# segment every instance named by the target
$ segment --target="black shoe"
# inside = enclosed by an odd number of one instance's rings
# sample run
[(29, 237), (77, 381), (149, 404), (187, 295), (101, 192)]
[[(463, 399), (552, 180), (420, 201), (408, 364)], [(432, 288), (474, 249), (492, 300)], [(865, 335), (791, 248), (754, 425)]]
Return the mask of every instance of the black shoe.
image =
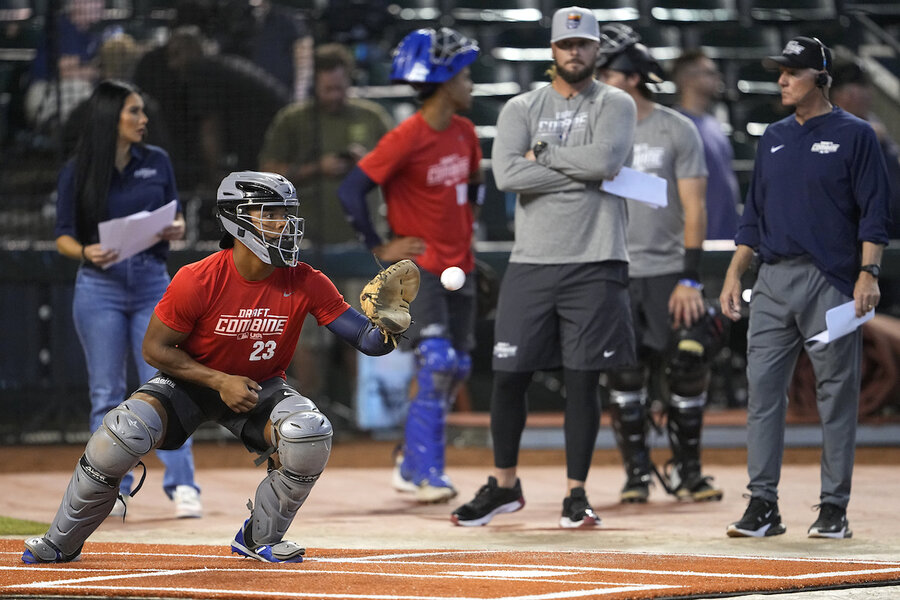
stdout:
[(777, 502), (770, 502), (761, 498), (751, 497), (749, 504), (741, 520), (728, 526), (726, 532), (729, 537), (759, 537), (779, 535), (785, 533), (786, 529), (782, 524)]
[(681, 501), (691, 501), (695, 502), (712, 501), (720, 501), (723, 496), (723, 491), (712, 484), (712, 478), (709, 476), (698, 476), (688, 481), (684, 481), (675, 491), (676, 497)]
[(594, 512), (587, 500), (585, 490), (581, 487), (576, 487), (571, 490), (569, 496), (564, 499), (562, 514), (559, 524), (561, 528), (587, 528), (599, 525), (601, 520)]
[(644, 474), (633, 474), (629, 476), (620, 494), (620, 502), (625, 503), (647, 503), (649, 495), (649, 487), (651, 480), (650, 473)]
[(842, 539), (852, 537), (852, 531), (850, 530), (848, 521), (846, 517), (846, 509), (831, 503), (823, 503), (818, 505), (819, 511), (819, 517), (808, 530), (808, 537), (813, 538), (827, 538)]
[(487, 484), (480, 488), (474, 499), (458, 508), (451, 514), (451, 519), (456, 525), (465, 526), (478, 526), (487, 524), (497, 514), (514, 512), (520, 510), (525, 504), (519, 479), (512, 488), (499, 487), (496, 477), (490, 476)]

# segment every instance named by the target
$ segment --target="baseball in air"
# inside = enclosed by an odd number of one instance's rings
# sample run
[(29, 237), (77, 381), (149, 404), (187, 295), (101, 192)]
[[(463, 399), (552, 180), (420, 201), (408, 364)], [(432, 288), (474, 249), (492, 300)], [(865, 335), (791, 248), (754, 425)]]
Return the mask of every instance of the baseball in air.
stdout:
[(440, 279), (441, 283), (447, 290), (454, 291), (460, 289), (465, 282), (465, 273), (461, 268), (454, 266), (445, 269), (442, 273)]

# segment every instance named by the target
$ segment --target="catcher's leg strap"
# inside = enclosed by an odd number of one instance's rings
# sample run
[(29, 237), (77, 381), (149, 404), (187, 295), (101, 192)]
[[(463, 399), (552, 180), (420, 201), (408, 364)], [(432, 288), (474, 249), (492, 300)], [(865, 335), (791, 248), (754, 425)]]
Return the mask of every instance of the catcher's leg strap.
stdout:
[(73, 555), (77, 553), (85, 541), (108, 515), (115, 504), (121, 477), (133, 469), (140, 459), (157, 445), (163, 434), (162, 421), (152, 406), (142, 400), (130, 399), (108, 413), (103, 420), (102, 425), (90, 438), (84, 454), (75, 469), (59, 508), (46, 536), (64, 555)]
[(261, 544), (276, 544), (281, 541), (297, 512), (308, 496), (313, 486), (325, 467), (331, 452), (333, 431), (331, 423), (326, 416), (319, 412), (310, 400), (301, 396), (288, 396), (275, 405), (270, 418), (272, 424), (277, 451), (281, 466), (270, 471), (257, 488), (249, 524), (245, 531), (245, 540), (252, 548)]
[(419, 343), (416, 349), (416, 373), (417, 391), (409, 406), (405, 428), (404, 460), (400, 470), (403, 477), (417, 484), (428, 478), (430, 473), (438, 475), (443, 474), (445, 462), (445, 427), (446, 415), (451, 404), (451, 395), (454, 388), (458, 365), (458, 356), (450, 341), (444, 338), (426, 338)]

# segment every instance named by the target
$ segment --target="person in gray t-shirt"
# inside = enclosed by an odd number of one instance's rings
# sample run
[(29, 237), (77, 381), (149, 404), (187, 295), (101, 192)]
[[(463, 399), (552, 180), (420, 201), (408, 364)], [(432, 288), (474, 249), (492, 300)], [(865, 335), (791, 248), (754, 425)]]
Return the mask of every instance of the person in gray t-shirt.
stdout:
[(598, 64), (600, 80), (630, 93), (638, 108), (632, 168), (667, 180), (667, 204), (663, 208), (628, 199), (629, 220), (627, 230), (631, 308), (638, 347), (638, 363), (608, 372), (610, 411), (618, 445), (625, 463), (626, 481), (620, 496), (622, 502), (647, 502), (653, 467), (645, 438), (651, 417), (650, 396), (662, 404), (673, 458), (659, 478), (666, 490), (682, 500), (721, 500), (722, 494), (700, 470), (700, 436), (709, 375), (709, 361), (721, 332), (715, 317), (707, 312), (697, 269), (706, 229), (705, 198), (707, 171), (702, 142), (695, 125), (684, 116), (653, 101), (647, 82), (663, 82), (663, 71), (632, 29), (622, 24), (610, 24), (601, 29), (601, 56)]
[(557, 10), (552, 20), (551, 45), (554, 62), (552, 84), (512, 98), (501, 111), (491, 157), (498, 188), (518, 194), (515, 213), (515, 242), (500, 290), (493, 353), (494, 382), (491, 403), (491, 429), (494, 452), (494, 472), (472, 501), (455, 510), (451, 519), (458, 525), (484, 525), (496, 514), (518, 510), (525, 504), (517, 474), (518, 450), (527, 415), (526, 392), (535, 371), (562, 368), (566, 387), (565, 414), (567, 489), (559, 525), (570, 529), (599, 525), (584, 489), (599, 426), (598, 386), (600, 371), (633, 363), (635, 351), (627, 294), (626, 208), (624, 199), (601, 190), (601, 181), (614, 178), (631, 156), (635, 118), (635, 103), (622, 91), (594, 80), (593, 72), (599, 49), (599, 27), (591, 10), (571, 6)]

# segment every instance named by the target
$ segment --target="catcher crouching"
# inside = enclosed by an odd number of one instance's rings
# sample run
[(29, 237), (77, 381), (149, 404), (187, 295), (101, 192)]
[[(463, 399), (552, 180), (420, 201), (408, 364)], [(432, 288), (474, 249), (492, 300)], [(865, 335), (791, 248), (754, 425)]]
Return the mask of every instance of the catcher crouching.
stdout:
[(78, 560), (84, 543), (108, 515), (116, 502), (120, 479), (154, 448), (177, 449), (203, 422), (214, 421), (226, 427), (269, 466), (248, 507), (251, 512), (231, 542), (232, 552), (264, 562), (302, 562), (304, 547), (282, 539), (327, 464), (332, 445), (332, 425), (312, 401), (287, 384), (284, 372), (291, 360), (306, 314), (314, 315), (318, 323), (366, 355), (387, 355), (410, 323), (409, 304), (418, 291), (418, 269), (409, 261), (402, 261), (376, 276), (366, 288), (365, 315), (349, 306), (326, 275), (299, 261), (300, 242), (304, 229), (295, 188), (288, 180), (271, 172), (233, 172), (222, 181), (217, 194), (217, 216), (224, 233), (219, 252), (179, 270), (155, 310), (143, 342), (143, 357), (159, 371), (121, 404), (107, 414), (76, 465), (56, 516), (45, 535), (26, 540), (22, 560), (27, 563), (58, 563)]

